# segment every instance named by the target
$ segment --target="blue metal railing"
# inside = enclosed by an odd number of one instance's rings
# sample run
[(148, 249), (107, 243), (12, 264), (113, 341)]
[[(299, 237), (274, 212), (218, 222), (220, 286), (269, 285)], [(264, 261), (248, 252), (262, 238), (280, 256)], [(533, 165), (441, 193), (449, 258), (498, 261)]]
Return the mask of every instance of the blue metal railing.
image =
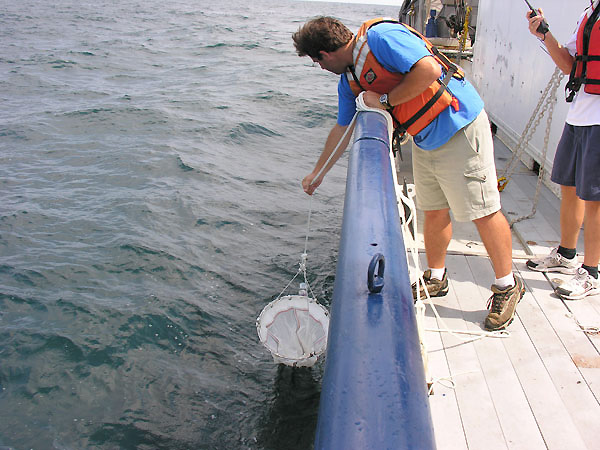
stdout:
[(348, 171), (342, 230), (330, 318), (328, 348), (321, 394), (315, 449), (374, 449), (434, 449), (435, 445), (420, 345), (389, 154), (387, 124), (383, 116), (373, 112), (360, 112), (356, 124), (356, 140), (351, 150)]

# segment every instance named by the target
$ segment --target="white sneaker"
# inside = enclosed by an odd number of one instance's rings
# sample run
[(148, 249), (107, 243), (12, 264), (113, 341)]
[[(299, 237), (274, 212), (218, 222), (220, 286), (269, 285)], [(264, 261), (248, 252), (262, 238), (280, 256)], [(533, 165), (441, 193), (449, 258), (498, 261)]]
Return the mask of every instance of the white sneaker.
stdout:
[(565, 257), (558, 253), (558, 248), (553, 248), (548, 256), (544, 257), (529, 259), (526, 263), (527, 267), (534, 271), (545, 272), (560, 272), (566, 274), (576, 274), (579, 266), (576, 256), (572, 259), (565, 258)]
[(600, 285), (599, 281), (591, 276), (584, 268), (580, 267), (574, 277), (565, 283), (556, 288), (556, 293), (565, 299), (572, 300), (578, 300), (590, 295), (600, 294)]

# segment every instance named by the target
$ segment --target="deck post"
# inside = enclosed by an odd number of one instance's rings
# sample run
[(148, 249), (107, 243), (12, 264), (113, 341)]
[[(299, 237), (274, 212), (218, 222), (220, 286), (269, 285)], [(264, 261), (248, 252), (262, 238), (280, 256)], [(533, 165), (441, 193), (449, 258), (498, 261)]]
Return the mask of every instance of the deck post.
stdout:
[[(349, 160), (342, 228), (330, 319), (327, 356), (320, 400), (315, 449), (374, 449), (435, 449), (435, 443), (420, 345), (389, 154), (387, 124), (383, 116), (374, 112), (361, 112), (357, 118), (355, 136)], [(368, 286), (368, 272), (370, 264), (375, 266), (374, 285), (384, 284), (379, 293), (370, 292)]]

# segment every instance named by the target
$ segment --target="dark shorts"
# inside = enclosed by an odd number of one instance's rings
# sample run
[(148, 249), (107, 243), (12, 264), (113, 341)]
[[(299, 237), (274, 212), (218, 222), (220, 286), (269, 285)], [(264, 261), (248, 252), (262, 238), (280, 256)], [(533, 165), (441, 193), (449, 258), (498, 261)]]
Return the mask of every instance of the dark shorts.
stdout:
[(565, 124), (564, 130), (557, 148), (551, 176), (551, 180), (559, 185), (576, 187), (576, 195), (583, 200), (592, 201), (600, 201), (600, 125), (586, 126), (576, 126)]

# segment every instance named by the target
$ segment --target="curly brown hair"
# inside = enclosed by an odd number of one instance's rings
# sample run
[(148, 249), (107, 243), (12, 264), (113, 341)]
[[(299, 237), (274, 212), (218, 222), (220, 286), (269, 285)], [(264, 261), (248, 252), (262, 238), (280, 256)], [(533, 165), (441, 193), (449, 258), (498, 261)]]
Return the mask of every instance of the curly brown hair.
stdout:
[(345, 45), (352, 39), (353, 33), (340, 21), (332, 17), (321, 16), (309, 21), (301, 27), (292, 36), (296, 50), (299, 56), (309, 56), (314, 59), (321, 60), (320, 51), (333, 52)]

